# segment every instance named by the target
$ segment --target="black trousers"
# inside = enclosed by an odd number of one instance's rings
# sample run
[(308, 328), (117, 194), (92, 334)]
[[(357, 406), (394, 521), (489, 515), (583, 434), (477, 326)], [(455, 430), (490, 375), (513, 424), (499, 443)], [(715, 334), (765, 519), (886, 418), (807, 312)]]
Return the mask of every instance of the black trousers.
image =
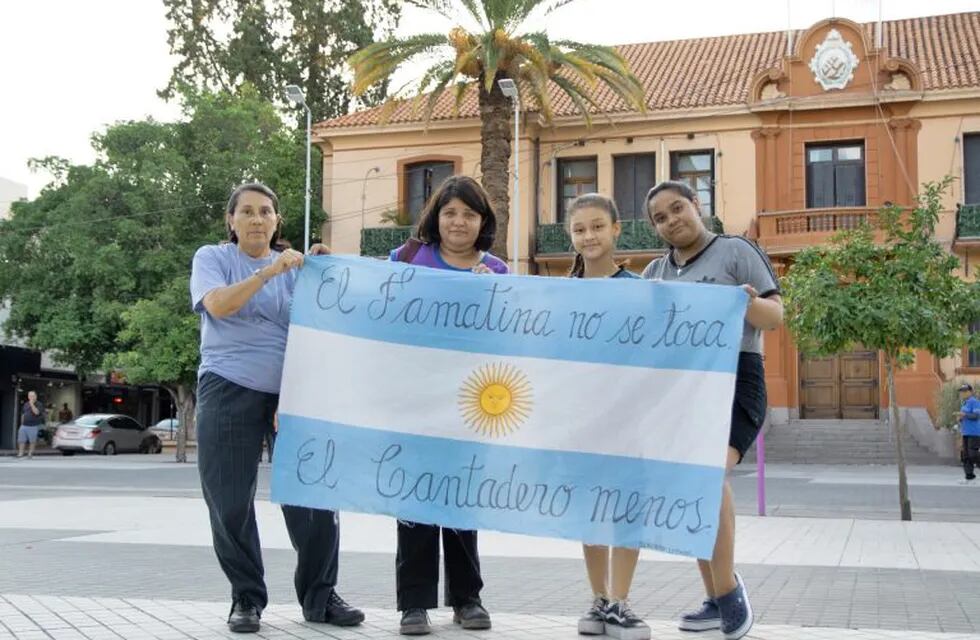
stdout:
[(413, 608), (431, 609), (438, 607), (439, 555), (439, 544), (441, 532), (446, 577), (444, 598), (446, 606), (457, 607), (472, 603), (481, 604), (480, 593), (483, 586), (478, 552), (476, 531), (464, 531), (417, 523), (398, 521), (397, 530), (396, 578), (397, 608), (402, 611)]
[(980, 436), (963, 435), (962, 457), (965, 476), (968, 478), (975, 475), (975, 465), (980, 465)]
[[(208, 371), (199, 379), (197, 408), (198, 464), (204, 497), (209, 510), (214, 548), (220, 565), (231, 585), (232, 600), (243, 598), (262, 609), (268, 601), (259, 536), (255, 517), (254, 500), (258, 467), (265, 437), (273, 432), (273, 420), (278, 403), (278, 395), (251, 390), (231, 382)], [(298, 555), (294, 581), (297, 595), (307, 620), (323, 620), (327, 602), (336, 584), (339, 552), (339, 521), (335, 512), (283, 505), (282, 510), (292, 545)]]

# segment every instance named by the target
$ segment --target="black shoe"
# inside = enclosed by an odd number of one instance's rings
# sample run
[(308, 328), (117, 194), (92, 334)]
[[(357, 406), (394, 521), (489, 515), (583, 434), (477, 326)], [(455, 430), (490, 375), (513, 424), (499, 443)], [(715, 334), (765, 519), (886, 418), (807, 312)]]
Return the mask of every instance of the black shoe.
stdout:
[(484, 607), (477, 603), (471, 603), (458, 607), (454, 607), (453, 623), (457, 624), (461, 624), (462, 628), (468, 630), (482, 630), (491, 628), (491, 622), (489, 614)]
[(246, 599), (240, 597), (232, 606), (227, 623), (231, 631), (237, 633), (255, 633), (259, 631), (260, 627), (260, 613), (259, 609)]
[(404, 611), (400, 623), (400, 634), (405, 635), (426, 635), (431, 633), (431, 629), (428, 616), (426, 610), (422, 608), (412, 608)]
[(365, 616), (362, 611), (351, 606), (338, 595), (336, 591), (332, 591), (324, 610), (311, 614), (304, 610), (304, 617), (308, 622), (325, 623), (332, 624), (338, 626), (356, 626), (364, 621)]

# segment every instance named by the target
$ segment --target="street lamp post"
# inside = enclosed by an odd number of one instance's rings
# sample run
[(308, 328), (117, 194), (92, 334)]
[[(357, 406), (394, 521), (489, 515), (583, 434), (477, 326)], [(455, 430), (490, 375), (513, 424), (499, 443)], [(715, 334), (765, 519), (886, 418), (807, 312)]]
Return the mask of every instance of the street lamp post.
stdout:
[(512, 207), (513, 211), (512, 217), (514, 221), (512, 240), (512, 272), (519, 273), (519, 246), (520, 224), (519, 175), (519, 153), (520, 97), (515, 81), (509, 78), (505, 78), (498, 81), (498, 85), (504, 95), (511, 99), (514, 107), (514, 142), (511, 152), (514, 158)]
[(304, 254), (309, 252), (310, 230), (310, 206), (311, 190), (310, 186), (311, 174), (311, 124), (312, 116), (311, 111), (306, 103), (303, 91), (296, 85), (290, 85), (286, 87), (286, 95), (288, 100), (293, 103), (304, 108), (306, 112), (306, 161), (305, 194), (304, 235)]

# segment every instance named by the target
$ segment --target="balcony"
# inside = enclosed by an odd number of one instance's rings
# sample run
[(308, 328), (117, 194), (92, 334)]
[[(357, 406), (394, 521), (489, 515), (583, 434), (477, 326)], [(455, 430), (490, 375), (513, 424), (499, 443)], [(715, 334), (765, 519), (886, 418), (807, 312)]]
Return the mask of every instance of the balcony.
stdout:
[(365, 228), (361, 230), (360, 255), (365, 256), (387, 258), (390, 252), (401, 245), (410, 237), (413, 227), (409, 226), (384, 226), (386, 227)]
[(954, 243), (954, 248), (965, 247), (980, 247), (980, 204), (971, 204), (969, 205), (959, 205), (956, 212), (956, 227)]
[(809, 246), (826, 243), (838, 232), (857, 228), (866, 223), (874, 223), (876, 209), (869, 207), (842, 207), (840, 208), (813, 209), (773, 212), (764, 212), (757, 214), (758, 234), (758, 243), (770, 255), (789, 255)]
[[(666, 249), (666, 244), (655, 232), (649, 222), (641, 220), (622, 220), (622, 231), (616, 248), (621, 252), (660, 253)], [(570, 256), (572, 252), (571, 240), (568, 235), (564, 224), (542, 224), (537, 227), (536, 242), (536, 256)], [(723, 225), (719, 218), (711, 217), (708, 222), (708, 227), (718, 233), (724, 233)]]

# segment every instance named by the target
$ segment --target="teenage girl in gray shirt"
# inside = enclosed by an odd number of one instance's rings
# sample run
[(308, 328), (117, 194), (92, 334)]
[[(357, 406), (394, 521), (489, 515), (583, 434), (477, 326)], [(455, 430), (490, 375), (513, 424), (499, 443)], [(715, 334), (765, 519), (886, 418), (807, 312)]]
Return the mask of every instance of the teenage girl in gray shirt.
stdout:
[[(778, 284), (767, 257), (756, 245), (741, 237), (714, 234), (704, 226), (696, 193), (685, 183), (669, 181), (653, 187), (647, 197), (647, 213), (656, 231), (670, 247), (666, 254), (650, 263), (642, 274), (645, 279), (708, 283), (741, 286), (750, 296), (743, 332), (736, 379), (727, 464), (729, 470), (738, 464), (755, 439), (764, 421), (767, 403), (762, 355), (761, 331), (775, 329), (783, 323), (783, 310)], [(700, 610), (682, 616), (678, 624), (681, 630), (698, 631), (720, 628), (726, 640), (737, 640), (747, 634), (754, 622), (744, 583), (734, 571), (734, 545), (735, 523), (732, 489), (726, 479), (723, 491), (718, 533), (712, 559), (708, 561), (698, 560), (707, 598)]]

